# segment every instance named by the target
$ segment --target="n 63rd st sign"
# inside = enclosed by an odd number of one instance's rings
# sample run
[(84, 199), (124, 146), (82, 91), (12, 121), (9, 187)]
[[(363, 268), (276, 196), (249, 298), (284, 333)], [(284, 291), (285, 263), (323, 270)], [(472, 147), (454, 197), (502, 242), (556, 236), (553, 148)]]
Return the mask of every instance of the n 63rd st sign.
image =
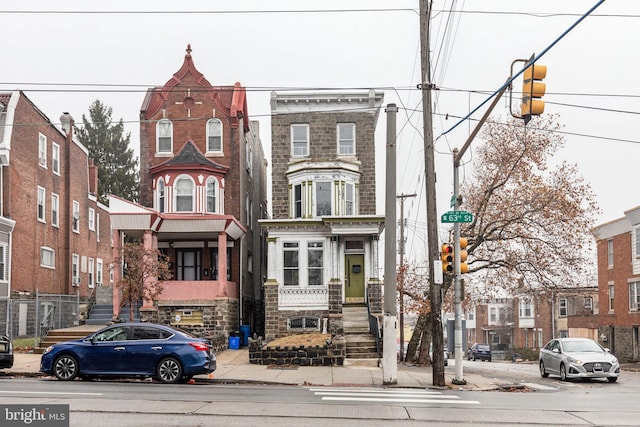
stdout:
[(474, 216), (470, 212), (464, 211), (449, 211), (441, 216), (441, 223), (461, 223), (472, 222)]

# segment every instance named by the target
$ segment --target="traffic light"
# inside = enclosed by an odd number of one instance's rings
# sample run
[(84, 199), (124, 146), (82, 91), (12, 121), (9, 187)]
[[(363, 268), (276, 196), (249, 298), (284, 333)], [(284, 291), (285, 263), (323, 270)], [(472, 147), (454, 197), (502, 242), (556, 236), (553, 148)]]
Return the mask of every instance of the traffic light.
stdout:
[(454, 273), (454, 268), (453, 264), (454, 262), (454, 249), (453, 245), (449, 244), (443, 244), (441, 248), (442, 269), (444, 273)]
[(466, 238), (460, 238), (460, 273), (468, 273), (469, 270), (467, 262), (466, 263), (468, 254), (466, 250), (466, 249), (468, 242)]
[(547, 67), (544, 65), (533, 63), (524, 70), (523, 77), (523, 85), (522, 96), (521, 115), (527, 125), (533, 115), (541, 115), (544, 111), (544, 102), (540, 98), (546, 93), (546, 84), (541, 82), (546, 77)]

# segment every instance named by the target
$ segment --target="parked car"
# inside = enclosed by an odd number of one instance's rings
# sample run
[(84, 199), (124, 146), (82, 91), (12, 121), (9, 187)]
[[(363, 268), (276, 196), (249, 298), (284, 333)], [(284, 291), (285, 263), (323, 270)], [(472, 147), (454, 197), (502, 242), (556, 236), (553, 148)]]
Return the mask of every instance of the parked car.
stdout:
[(550, 341), (539, 351), (539, 367), (541, 376), (546, 379), (550, 374), (559, 375), (563, 381), (575, 378), (606, 378), (610, 382), (616, 382), (620, 374), (620, 367), (617, 358), (606, 349), (592, 339), (582, 338), (557, 338)]
[(121, 323), (106, 327), (81, 339), (55, 344), (46, 349), (41, 357), (40, 372), (55, 375), (58, 380), (69, 381), (78, 377), (88, 379), (98, 376), (109, 376), (126, 377), (130, 376), (153, 377), (164, 383), (186, 382), (195, 375), (212, 373), (216, 368), (216, 358), (209, 340), (195, 337), (185, 332), (163, 325), (147, 323)]
[(476, 343), (467, 351), (467, 360), (485, 360), (491, 362), (492, 358), (492, 354), (490, 345), (486, 344), (480, 344)]
[(12, 368), (14, 361), (13, 349), (11, 341), (8, 336), (4, 335), (0, 335), (0, 369)]

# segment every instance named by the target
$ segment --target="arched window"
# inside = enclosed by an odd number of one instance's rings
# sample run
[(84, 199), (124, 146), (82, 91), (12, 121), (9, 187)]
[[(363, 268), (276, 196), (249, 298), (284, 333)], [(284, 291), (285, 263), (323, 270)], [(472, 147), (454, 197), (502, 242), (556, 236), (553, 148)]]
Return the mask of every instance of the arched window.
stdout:
[(219, 119), (213, 118), (207, 121), (207, 152), (222, 152), (222, 123)]
[(218, 211), (217, 204), (217, 193), (218, 195), (217, 186), (217, 180), (213, 177), (208, 177), (206, 184), (206, 211), (210, 213), (215, 213)]
[(172, 122), (167, 119), (162, 119), (158, 121), (157, 126), (156, 132), (157, 138), (157, 142), (156, 153), (172, 153), (172, 141), (173, 131)]
[(195, 185), (192, 179), (187, 176), (180, 176), (175, 182), (175, 211), (180, 212), (194, 212), (195, 189)]
[(165, 212), (166, 207), (165, 202), (165, 183), (163, 178), (159, 178), (157, 185), (157, 208), (159, 212)]

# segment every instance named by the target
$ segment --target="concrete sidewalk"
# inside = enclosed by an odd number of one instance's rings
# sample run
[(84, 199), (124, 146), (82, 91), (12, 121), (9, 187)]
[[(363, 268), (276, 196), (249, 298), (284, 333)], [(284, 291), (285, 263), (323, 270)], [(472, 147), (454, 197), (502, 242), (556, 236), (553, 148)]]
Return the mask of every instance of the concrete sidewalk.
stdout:
[[(372, 386), (383, 386), (383, 373), (381, 368), (375, 367), (354, 366), (278, 367), (250, 364), (247, 349), (243, 348), (237, 350), (227, 350), (217, 355), (217, 370), (211, 374), (193, 377), (198, 381), (208, 381), (220, 383), (254, 383), (314, 386), (335, 386), (339, 387)], [(399, 364), (397, 372), (397, 383), (393, 387), (422, 388), (439, 388), (432, 385), (432, 372), (431, 367), (419, 367)], [(501, 384), (495, 380), (472, 374), (465, 374), (466, 385), (452, 385), (454, 374), (453, 367), (447, 367), (445, 371), (446, 388), (470, 390), (490, 390), (498, 388)], [(16, 375), (44, 375), (39, 372), (41, 354), (31, 353), (15, 353), (14, 366), (2, 373)]]

